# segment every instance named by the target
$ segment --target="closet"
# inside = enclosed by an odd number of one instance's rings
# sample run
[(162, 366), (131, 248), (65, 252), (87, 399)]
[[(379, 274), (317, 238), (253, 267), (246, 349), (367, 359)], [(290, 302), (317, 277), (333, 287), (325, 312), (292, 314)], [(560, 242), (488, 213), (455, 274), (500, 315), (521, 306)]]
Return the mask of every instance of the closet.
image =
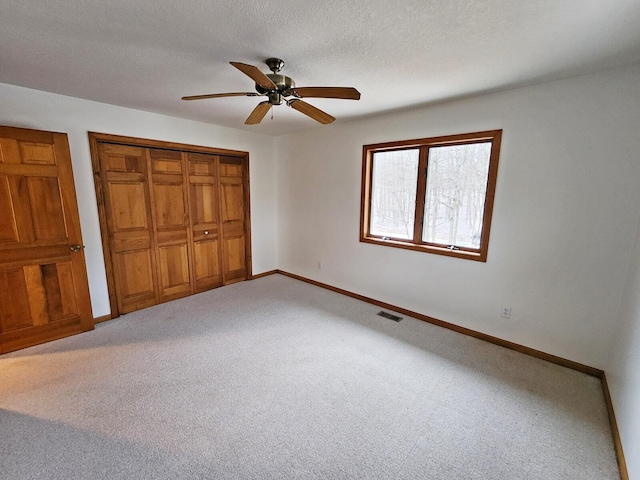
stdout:
[(243, 152), (91, 133), (90, 140), (112, 313), (111, 317), (246, 279), (251, 275), (248, 153)]

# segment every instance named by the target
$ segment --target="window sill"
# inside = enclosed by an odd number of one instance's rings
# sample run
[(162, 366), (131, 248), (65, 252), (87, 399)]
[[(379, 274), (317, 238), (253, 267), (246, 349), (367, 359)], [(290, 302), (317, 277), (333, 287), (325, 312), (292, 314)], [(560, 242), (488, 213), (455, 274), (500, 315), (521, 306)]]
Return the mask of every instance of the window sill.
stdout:
[(399, 248), (416, 251), (441, 255), (458, 258), (482, 262), (486, 262), (486, 253), (480, 252), (474, 252), (463, 250), (452, 250), (445, 247), (438, 247), (430, 245), (415, 244), (410, 242), (406, 242), (390, 239), (383, 239), (378, 237), (364, 236), (360, 236), (360, 242), (384, 246)]

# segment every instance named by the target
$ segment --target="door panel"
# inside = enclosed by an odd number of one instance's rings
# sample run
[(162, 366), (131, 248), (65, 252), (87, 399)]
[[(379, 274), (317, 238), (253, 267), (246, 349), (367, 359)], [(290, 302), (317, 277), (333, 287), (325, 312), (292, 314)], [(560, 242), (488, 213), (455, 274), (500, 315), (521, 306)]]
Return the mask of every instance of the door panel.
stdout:
[(154, 178), (154, 200), (156, 215), (157, 229), (172, 228), (176, 228), (182, 231), (185, 227), (185, 210), (183, 196), (182, 182), (176, 183), (170, 183), (166, 179), (164, 184), (161, 179)]
[(245, 252), (244, 237), (242, 236), (232, 238), (225, 238), (224, 243), (225, 254), (224, 257), (224, 261), (225, 281), (229, 281), (233, 280), (237, 281), (240, 279), (244, 280), (246, 278), (245, 265)]
[(110, 181), (109, 198), (113, 211), (113, 222), (115, 231), (122, 231), (130, 229), (149, 229), (146, 195), (146, 187), (142, 177), (131, 175), (128, 181), (124, 180), (119, 182), (111, 176), (106, 176)]
[(154, 225), (157, 244), (157, 254), (159, 269), (158, 273), (159, 291), (161, 302), (189, 295), (193, 292), (189, 263), (189, 232), (190, 228), (186, 206), (188, 201), (186, 192), (182, 153), (178, 151), (159, 149), (148, 149), (152, 173), (151, 180), (152, 199), (154, 207)]
[(215, 177), (209, 176), (205, 176), (200, 178), (191, 178), (191, 194), (192, 196), (191, 213), (194, 225), (198, 225), (208, 223), (218, 223), (218, 204), (216, 190)]
[(15, 212), (12, 203), (11, 195), (8, 178), (5, 174), (0, 177), (0, 212), (3, 212), (0, 216), (0, 244), (5, 243), (18, 243), (18, 233)]
[(246, 204), (243, 179), (244, 165), (243, 159), (239, 157), (224, 157), (220, 158), (220, 187), (221, 221), (223, 252), (223, 276), (225, 284), (232, 283), (246, 279), (248, 274), (246, 252), (246, 227), (245, 214)]
[(39, 315), (34, 318), (32, 318), (29, 298), (29, 294), (23, 269), (17, 269), (3, 272), (0, 272), (0, 290), (7, 294), (0, 296), (0, 313), (1, 319), (0, 332), (6, 332), (28, 327), (40, 322)]
[(222, 285), (222, 275), (219, 263), (220, 256), (218, 240), (203, 240), (194, 242), (194, 260), (195, 268), (196, 290), (199, 292)]
[(69, 151), (66, 135), (62, 134), (6, 127), (0, 127), (0, 208), (2, 212), (0, 223), (0, 348), (2, 353), (94, 328), (83, 251), (72, 252), (71, 246), (82, 243)]
[(221, 177), (222, 221), (226, 223), (233, 222), (244, 223), (244, 194), (242, 180), (241, 178), (235, 178)]
[[(50, 321), (57, 321), (69, 315), (73, 315), (77, 313), (77, 307), (73, 293), (74, 286), (69, 263), (59, 263), (57, 264), (47, 264), (41, 266), (41, 279), (46, 297), (46, 311)], [(39, 278), (36, 275), (36, 283), (33, 285), (37, 286)]]
[(193, 153), (188, 153), (189, 165), (189, 174), (195, 176), (216, 176), (216, 163), (214, 155)]
[(156, 270), (155, 247), (147, 181), (147, 165), (145, 151), (141, 148), (120, 145), (100, 144), (99, 153), (103, 183), (103, 190), (106, 194), (105, 206), (114, 271), (116, 295), (119, 313), (126, 313), (158, 303), (157, 283), (155, 274)]
[[(47, 292), (44, 285), (42, 269), (41, 265), (32, 265), (23, 267), (22, 272), (24, 276), (24, 285), (28, 298), (28, 302), (33, 320), (33, 325), (44, 325), (48, 323), (50, 317), (48, 311)], [(29, 289), (26, 288), (29, 284)]]
[(188, 153), (190, 195), (189, 199), (191, 215), (190, 215), (194, 253), (193, 258), (195, 285), (196, 293), (223, 285), (221, 265), (221, 250), (219, 246), (219, 204), (217, 192), (217, 181), (218, 157), (214, 155)]
[(182, 296), (191, 294), (190, 283), (189, 265), (186, 244), (181, 244), (162, 247), (159, 247), (161, 283), (165, 297), (172, 297), (177, 295)]
[(226, 177), (236, 177), (243, 178), (243, 163), (241, 158), (231, 157), (222, 157), (220, 165), (220, 175)]
[(33, 222), (35, 238), (37, 240), (56, 240), (63, 241), (67, 236), (65, 223), (58, 221), (64, 217), (60, 195), (60, 189), (57, 178), (51, 177), (25, 177), (28, 192), (30, 211), (30, 215)]
[(72, 315), (77, 313), (77, 303), (73, 294), (73, 288), (68, 288), (73, 285), (73, 279), (71, 265), (68, 263), (61, 263), (56, 265), (54, 271), (56, 275), (54, 281), (57, 281), (60, 294), (61, 316), (65, 316)]
[(24, 141), (19, 143), (22, 160), (22, 163), (27, 164), (56, 165), (55, 154), (53, 149), (53, 145), (47, 143), (27, 142)]
[[(5, 133), (0, 139), (0, 164), (10, 165), (8, 164), (23, 164), (22, 157), (20, 151), (20, 146), (17, 138), (12, 138), (8, 136), (12, 133)], [(23, 142), (27, 141), (23, 137)], [(1, 129), (6, 127), (0, 127)]]
[(196, 242), (195, 249), (195, 256), (197, 257), (196, 268), (196, 275), (198, 279), (203, 279), (220, 276), (218, 244), (217, 240), (212, 241), (202, 241)]
[[(121, 280), (120, 284), (122, 297), (126, 300), (130, 297), (139, 297), (143, 295), (147, 298), (152, 297), (155, 301), (153, 266), (152, 258), (150, 253), (150, 249), (142, 249), (122, 252), (117, 256), (119, 263), (118, 267), (121, 273)], [(141, 302), (140, 297), (136, 301)], [(129, 303), (136, 303), (135, 299), (134, 301)]]

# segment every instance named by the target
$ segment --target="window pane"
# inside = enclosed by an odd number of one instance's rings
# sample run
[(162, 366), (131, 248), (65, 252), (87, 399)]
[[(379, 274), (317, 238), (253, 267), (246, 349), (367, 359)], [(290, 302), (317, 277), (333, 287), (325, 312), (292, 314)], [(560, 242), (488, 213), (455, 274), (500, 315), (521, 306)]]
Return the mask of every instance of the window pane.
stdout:
[(491, 148), (491, 141), (474, 144), (437, 147), (433, 147), (429, 150), (423, 238), (425, 242), (477, 249), (480, 248)]
[(373, 157), (371, 215), (370, 233), (374, 235), (405, 239), (413, 239), (416, 198), (417, 178), (419, 158), (419, 149), (404, 150), (374, 153)]

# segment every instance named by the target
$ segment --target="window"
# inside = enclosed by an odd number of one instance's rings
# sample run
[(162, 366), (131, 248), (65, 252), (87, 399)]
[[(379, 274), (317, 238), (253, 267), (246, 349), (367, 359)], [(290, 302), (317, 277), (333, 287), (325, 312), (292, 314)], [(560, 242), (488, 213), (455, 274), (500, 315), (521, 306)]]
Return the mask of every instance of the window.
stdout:
[(361, 241), (482, 261), (486, 261), (502, 130), (483, 132), (363, 146), (363, 178), (361, 224)]

